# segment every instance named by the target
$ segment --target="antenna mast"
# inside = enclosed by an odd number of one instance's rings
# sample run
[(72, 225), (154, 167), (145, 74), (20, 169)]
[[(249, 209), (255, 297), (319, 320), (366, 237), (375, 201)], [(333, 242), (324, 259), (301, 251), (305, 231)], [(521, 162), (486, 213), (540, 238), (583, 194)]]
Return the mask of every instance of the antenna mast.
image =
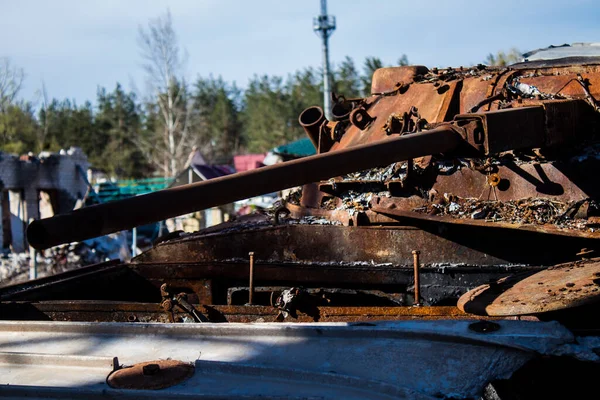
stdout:
[(325, 115), (328, 120), (331, 120), (331, 91), (330, 84), (329, 61), (329, 55), (328, 40), (330, 36), (336, 28), (336, 21), (334, 16), (327, 15), (327, 4), (326, 0), (321, 0), (321, 14), (313, 19), (313, 31), (322, 38), (322, 54), (324, 89), (324, 109)]

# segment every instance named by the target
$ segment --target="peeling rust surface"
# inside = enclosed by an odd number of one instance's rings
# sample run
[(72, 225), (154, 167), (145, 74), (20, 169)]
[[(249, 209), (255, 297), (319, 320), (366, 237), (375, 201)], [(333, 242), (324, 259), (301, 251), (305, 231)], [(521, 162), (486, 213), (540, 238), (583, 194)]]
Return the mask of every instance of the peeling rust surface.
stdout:
[(458, 301), (458, 307), (465, 312), (481, 315), (498, 316), (509, 316), (537, 314), (577, 307), (600, 301), (600, 259), (592, 259), (558, 265), (525, 277), (521, 275), (506, 277), (494, 283), (480, 286), (464, 294)]
[[(158, 304), (136, 303), (92, 302), (77, 301), (63, 302), (59, 301), (34, 303), (26, 302), (11, 302), (0, 304), (0, 309), (5, 317), (15, 320), (89, 321), (108, 322), (157, 322), (166, 323), (170, 322), (164, 311)], [(453, 306), (407, 307), (341, 307), (317, 306), (319, 307), (298, 309), (297, 318), (287, 317), (284, 322), (343, 322), (401, 320), (473, 319), (473, 317)], [(201, 305), (193, 305), (212, 322), (278, 322), (279, 311), (275, 307), (261, 306)], [(185, 313), (178, 311), (175, 315), (175, 322), (193, 322)]]
[[(598, 160), (590, 160), (589, 162), (570, 164), (563, 162), (554, 162), (527, 164), (519, 165), (512, 163), (497, 166), (497, 173), (503, 181), (496, 193), (498, 201), (504, 201), (534, 197), (546, 197), (564, 201), (576, 201), (591, 197), (598, 196), (599, 189), (589, 171), (599, 169)], [(485, 173), (465, 168), (453, 174), (447, 175), (438, 175), (435, 182), (431, 188), (441, 193), (451, 193), (460, 197), (479, 197), (487, 186)]]

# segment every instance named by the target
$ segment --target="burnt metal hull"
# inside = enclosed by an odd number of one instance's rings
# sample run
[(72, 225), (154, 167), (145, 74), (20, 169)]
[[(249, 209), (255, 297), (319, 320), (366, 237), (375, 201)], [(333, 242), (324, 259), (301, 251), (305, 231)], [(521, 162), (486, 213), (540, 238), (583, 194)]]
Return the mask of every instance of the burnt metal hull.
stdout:
[(312, 224), (308, 225), (287, 224), (225, 230), (221, 233), (195, 234), (179, 239), (161, 243), (134, 259), (131, 263), (178, 263), (246, 260), (250, 251), (254, 252), (257, 260), (265, 262), (330, 263), (345, 263), (390, 264), (394, 266), (412, 266), (412, 250), (419, 250), (424, 254), (422, 262), (426, 266), (432, 265), (461, 266), (552, 265), (571, 258), (584, 247), (597, 248), (599, 241), (595, 236), (568, 237), (558, 234), (542, 234), (522, 229), (508, 229), (490, 223), (486, 226), (478, 226), (446, 224), (435, 221), (423, 221), (418, 223), (419, 227), (409, 226), (369, 226), (355, 227)]

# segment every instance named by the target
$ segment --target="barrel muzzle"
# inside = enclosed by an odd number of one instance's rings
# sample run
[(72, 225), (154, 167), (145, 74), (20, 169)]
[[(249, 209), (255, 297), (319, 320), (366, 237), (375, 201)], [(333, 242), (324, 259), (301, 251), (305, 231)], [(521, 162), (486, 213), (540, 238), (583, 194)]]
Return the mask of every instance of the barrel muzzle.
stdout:
[(315, 148), (319, 149), (319, 141), (321, 125), (326, 121), (322, 108), (318, 106), (313, 106), (306, 109), (300, 114), (299, 118), (299, 122), (312, 142)]

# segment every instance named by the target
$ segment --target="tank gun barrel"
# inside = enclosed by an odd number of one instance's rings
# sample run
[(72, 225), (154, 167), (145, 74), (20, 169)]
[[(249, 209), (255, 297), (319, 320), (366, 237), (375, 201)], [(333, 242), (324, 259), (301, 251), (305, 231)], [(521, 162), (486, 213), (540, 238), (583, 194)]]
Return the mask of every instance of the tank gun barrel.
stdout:
[(463, 140), (453, 127), (448, 125), (415, 134), (390, 138), (385, 140), (307, 157), (257, 169), (143, 195), (118, 201), (82, 208), (68, 213), (34, 221), (28, 226), (27, 237), (30, 245), (37, 249), (44, 249), (61, 244), (89, 239), (146, 224), (236, 201), (366, 169), (385, 166), (393, 163), (427, 155), (445, 153), (454, 150)]

